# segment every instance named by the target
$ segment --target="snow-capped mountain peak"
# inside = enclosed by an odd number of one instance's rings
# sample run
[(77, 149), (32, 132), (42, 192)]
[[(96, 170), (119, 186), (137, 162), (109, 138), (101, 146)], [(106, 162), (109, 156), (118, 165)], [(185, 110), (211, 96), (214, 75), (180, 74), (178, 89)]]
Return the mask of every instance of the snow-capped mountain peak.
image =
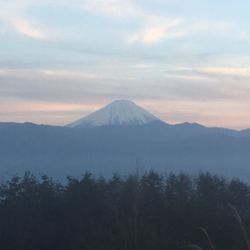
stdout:
[(70, 127), (96, 127), (114, 125), (112, 126), (123, 125), (141, 125), (149, 123), (156, 121), (161, 121), (156, 117), (131, 101), (125, 100), (117, 100), (104, 107), (97, 111), (87, 116), (68, 125)]

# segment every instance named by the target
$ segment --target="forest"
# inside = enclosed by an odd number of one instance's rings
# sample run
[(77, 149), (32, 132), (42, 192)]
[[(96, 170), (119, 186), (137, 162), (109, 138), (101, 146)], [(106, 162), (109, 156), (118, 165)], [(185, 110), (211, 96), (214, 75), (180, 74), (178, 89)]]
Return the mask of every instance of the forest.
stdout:
[(250, 186), (237, 179), (228, 179), (207, 173), (201, 173), (195, 176), (183, 174), (159, 174), (155, 172), (149, 172), (142, 175), (136, 174), (125, 176), (114, 175), (108, 179), (94, 176), (90, 173), (85, 173), (80, 179), (69, 177), (64, 184), (60, 184), (46, 176), (36, 177), (29, 172), (21, 177), (16, 176), (0, 185), (0, 250), (153, 250), (214, 249), (223, 250), (248, 249), (247, 235), (250, 231)]

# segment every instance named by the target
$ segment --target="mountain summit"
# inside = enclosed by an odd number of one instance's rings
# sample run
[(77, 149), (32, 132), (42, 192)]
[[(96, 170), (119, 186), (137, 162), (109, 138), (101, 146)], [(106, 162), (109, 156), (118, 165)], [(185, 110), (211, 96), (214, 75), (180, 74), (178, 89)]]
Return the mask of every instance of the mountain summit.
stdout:
[(69, 127), (75, 128), (76, 127), (98, 127), (103, 126), (132, 125), (141, 125), (149, 123), (156, 121), (161, 121), (156, 117), (131, 101), (127, 100), (117, 100), (104, 107), (97, 111), (81, 119), (67, 125)]

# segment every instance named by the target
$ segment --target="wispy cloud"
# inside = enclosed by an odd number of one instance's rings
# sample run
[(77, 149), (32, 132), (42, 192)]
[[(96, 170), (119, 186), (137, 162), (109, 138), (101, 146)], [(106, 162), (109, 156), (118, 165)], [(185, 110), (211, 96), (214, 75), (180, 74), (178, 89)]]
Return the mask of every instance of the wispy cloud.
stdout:
[(128, 30), (128, 35), (127, 40), (129, 45), (138, 43), (147, 44), (156, 44), (165, 40), (166, 39), (175, 39), (206, 32), (221, 35), (234, 37), (243, 40), (249, 40), (249, 33), (245, 30), (232, 23), (218, 20), (206, 20), (183, 17), (180, 15), (173, 15), (169, 16), (165, 14), (157, 14), (151, 13), (146, 10), (134, 0), (74, 0), (70, 1), (62, 0), (53, 0), (55, 1), (45, 0), (42, 2), (35, 0), (23, 0), (21, 6), (19, 0), (14, 0), (10, 2), (0, 2), (0, 19), (8, 23), (18, 34), (35, 39), (42, 40), (50, 40), (51, 37), (55, 36), (56, 31), (51, 29), (48, 25), (42, 25), (42, 22), (38, 20), (33, 15), (32, 19), (26, 12), (30, 7), (49, 6), (53, 3), (53, 6), (64, 6), (67, 8), (73, 8), (78, 10), (108, 17), (120, 18), (128, 20), (138, 26), (137, 30)]
[(250, 77), (250, 69), (249, 67), (245, 68), (235, 67), (204, 67), (202, 68), (195, 68), (196, 71), (202, 73), (210, 75), (231, 76), (236, 77)]
[(35, 39), (42, 40), (49, 40), (49, 35), (45, 31), (40, 28), (39, 28), (34, 24), (28, 21), (24, 20), (12, 20), (11, 22), (18, 33), (24, 36)]
[(29, 38), (40, 40), (47, 40), (49, 39), (49, 35), (47, 31), (45, 31), (45, 28), (40, 25), (37, 21), (33, 20), (25, 15), (26, 8), (32, 3), (32, 1), (24, 0), (21, 6), (16, 1), (10, 2), (1, 2), (0, 9), (0, 21), (4, 22), (7, 26), (18, 34)]
[(190, 77), (191, 81), (193, 79), (192, 77), (199, 79), (201, 77), (205, 77), (206, 79), (211, 78), (217, 77), (220, 79), (224, 78), (227, 79), (228, 77), (245, 78), (249, 79), (250, 77), (250, 67), (220, 67), (222, 66), (212, 67), (207, 66), (199, 67), (195, 67), (197, 66), (193, 67), (177, 67), (173, 69), (166, 72), (168, 77), (169, 76), (173, 76), (186, 78), (184, 77)]
[(176, 26), (177, 27), (184, 22), (183, 19), (179, 18), (167, 18), (155, 16), (145, 16), (145, 21), (146, 23), (142, 29), (132, 34), (128, 41), (130, 45), (131, 44), (138, 43), (150, 44), (154, 44), (160, 42), (165, 39), (169, 39), (179, 37), (183, 35), (183, 33), (175, 30)]

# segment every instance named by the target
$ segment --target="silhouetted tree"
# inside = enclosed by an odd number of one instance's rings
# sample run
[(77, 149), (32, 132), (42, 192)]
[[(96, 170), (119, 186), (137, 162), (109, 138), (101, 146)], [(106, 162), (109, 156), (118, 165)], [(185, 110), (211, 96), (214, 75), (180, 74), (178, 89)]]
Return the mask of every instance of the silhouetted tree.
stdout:
[(9, 250), (100, 250), (176, 250), (187, 249), (191, 243), (199, 245), (204, 249), (211, 249), (205, 232), (208, 232), (211, 240), (217, 248), (222, 250), (239, 249), (246, 249), (246, 245), (242, 234), (242, 230), (232, 210), (232, 206), (237, 207), (245, 228), (246, 232), (250, 232), (250, 187), (246, 184), (237, 179), (229, 180), (206, 173), (202, 173), (194, 177), (183, 174), (170, 174), (165, 176), (154, 172), (150, 172), (141, 176), (135, 175), (124, 177), (114, 174), (111, 179), (97, 178), (86, 172), (80, 179), (69, 178), (64, 185), (57, 183), (46, 176), (37, 177), (27, 172), (22, 178), (17, 176), (0, 185), (0, 249)]

